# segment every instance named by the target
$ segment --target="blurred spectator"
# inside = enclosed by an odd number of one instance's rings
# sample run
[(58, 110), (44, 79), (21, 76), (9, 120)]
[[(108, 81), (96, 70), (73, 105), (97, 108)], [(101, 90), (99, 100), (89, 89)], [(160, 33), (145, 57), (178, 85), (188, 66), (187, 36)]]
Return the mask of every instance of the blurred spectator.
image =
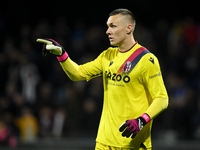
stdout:
[(8, 146), (14, 148), (17, 146), (17, 140), (15, 136), (13, 134), (11, 130), (1, 118), (0, 120), (0, 146)]
[(24, 97), (24, 98), (27, 102), (29, 104), (34, 104), (37, 97), (36, 91), (36, 87), (38, 83), (40, 78), (38, 72), (37, 66), (32, 63), (28, 62), (28, 58), (26, 57), (22, 57), (21, 60), (21, 64), (22, 62), (19, 72), (21, 78), (22, 86), (22, 93)]
[(52, 133), (51, 135), (53, 120), (53, 113), (51, 108), (49, 107), (44, 107), (40, 109), (39, 116), (39, 135), (42, 137), (51, 137)]
[(39, 87), (38, 96), (36, 104), (38, 108), (46, 106), (54, 106), (54, 102), (53, 91), (53, 87), (51, 83), (49, 82), (42, 82)]
[(11, 105), (10, 109), (12, 110), (10, 110), (12, 113), (14, 117), (19, 117), (21, 116), (21, 112), (25, 105), (25, 104), (22, 94), (18, 92), (14, 91), (9, 95), (10, 104), (11, 102), (10, 107)]
[(198, 29), (192, 18), (186, 18), (185, 21), (184, 33), (183, 34), (187, 45), (190, 46), (195, 46), (197, 44), (198, 34)]
[[(61, 108), (60, 108), (56, 110), (54, 116), (53, 120), (52, 133), (54, 137), (59, 138), (66, 132), (67, 128), (66, 128), (68, 123), (67, 120), (67, 115), (68, 115), (66, 111), (67, 110), (65, 110)], [(65, 132), (64, 130), (65, 128)]]
[(23, 141), (28, 143), (33, 142), (36, 140), (38, 133), (38, 122), (37, 120), (29, 108), (23, 108), (22, 113), (20, 117), (16, 119), (16, 125), (19, 129), (20, 131), (20, 136)]

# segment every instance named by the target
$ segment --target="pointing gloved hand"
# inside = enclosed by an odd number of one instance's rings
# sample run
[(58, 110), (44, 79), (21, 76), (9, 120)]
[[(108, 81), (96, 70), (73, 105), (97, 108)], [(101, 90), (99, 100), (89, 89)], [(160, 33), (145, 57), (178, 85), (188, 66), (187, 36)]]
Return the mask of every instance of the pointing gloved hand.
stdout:
[(68, 55), (64, 48), (57, 42), (55, 40), (47, 38), (46, 39), (42, 39), (38, 38), (37, 40), (38, 41), (36, 42), (43, 43), (42, 54), (44, 56), (46, 56), (48, 51), (52, 54), (56, 55), (58, 59), (60, 62), (65, 61), (68, 57)]

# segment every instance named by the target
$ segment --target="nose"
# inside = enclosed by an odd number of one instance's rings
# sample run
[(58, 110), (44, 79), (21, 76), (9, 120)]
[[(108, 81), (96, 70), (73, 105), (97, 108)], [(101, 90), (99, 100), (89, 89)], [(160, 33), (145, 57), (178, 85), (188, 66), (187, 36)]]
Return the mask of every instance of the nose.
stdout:
[(107, 35), (111, 35), (111, 32), (109, 26), (106, 32)]

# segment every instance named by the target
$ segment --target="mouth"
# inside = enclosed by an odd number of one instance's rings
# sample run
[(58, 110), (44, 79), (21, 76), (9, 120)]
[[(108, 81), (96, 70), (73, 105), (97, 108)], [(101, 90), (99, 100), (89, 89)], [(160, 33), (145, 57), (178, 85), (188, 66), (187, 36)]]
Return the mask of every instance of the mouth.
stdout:
[(108, 37), (110, 41), (113, 41), (114, 39), (112, 37)]

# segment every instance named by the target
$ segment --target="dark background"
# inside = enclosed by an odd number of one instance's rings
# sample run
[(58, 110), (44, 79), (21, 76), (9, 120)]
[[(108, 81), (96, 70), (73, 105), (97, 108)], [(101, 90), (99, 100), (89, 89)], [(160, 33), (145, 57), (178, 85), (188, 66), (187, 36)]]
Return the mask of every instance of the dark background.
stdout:
[[(164, 142), (184, 139), (191, 140), (198, 140), (200, 136), (200, 70), (199, 60), (200, 56), (200, 31), (199, 6), (197, 1), (181, 0), (174, 1), (170, 0), (139, 0), (131, 1), (127, 0), (121, 1), (117, 0), (113, 1), (87, 1), (79, 0), (73, 1), (55, 0), (41, 1), (37, 0), (33, 1), (24, 1), (8, 0), (1, 4), (0, 15), (0, 122), (6, 124), (12, 134), (20, 141), (31, 142), (38, 138), (83, 137), (91, 137), (95, 138), (101, 113), (103, 96), (103, 87), (101, 77), (92, 80), (88, 83), (84, 81), (78, 82), (72, 82), (67, 77), (54, 56), (49, 54), (45, 57), (41, 57), (41, 50), (42, 46), (34, 41), (38, 38), (43, 38), (48, 37), (53, 38), (59, 42), (67, 51), (71, 59), (80, 64), (90, 61), (96, 58), (101, 52), (109, 47), (109, 43), (105, 33), (107, 28), (106, 23), (109, 13), (117, 8), (126, 8), (132, 11), (136, 18), (136, 28), (134, 34), (135, 39), (142, 45), (146, 47), (158, 57), (170, 100), (169, 108), (155, 119), (153, 129), (153, 139), (163, 139)], [(23, 124), (33, 132), (28, 135), (23, 135)], [(32, 120), (31, 125), (25, 124), (26, 120)], [(4, 145), (7, 141), (0, 141)], [(60, 114), (60, 120), (56, 120)], [(20, 124), (19, 120), (23, 120)]]

